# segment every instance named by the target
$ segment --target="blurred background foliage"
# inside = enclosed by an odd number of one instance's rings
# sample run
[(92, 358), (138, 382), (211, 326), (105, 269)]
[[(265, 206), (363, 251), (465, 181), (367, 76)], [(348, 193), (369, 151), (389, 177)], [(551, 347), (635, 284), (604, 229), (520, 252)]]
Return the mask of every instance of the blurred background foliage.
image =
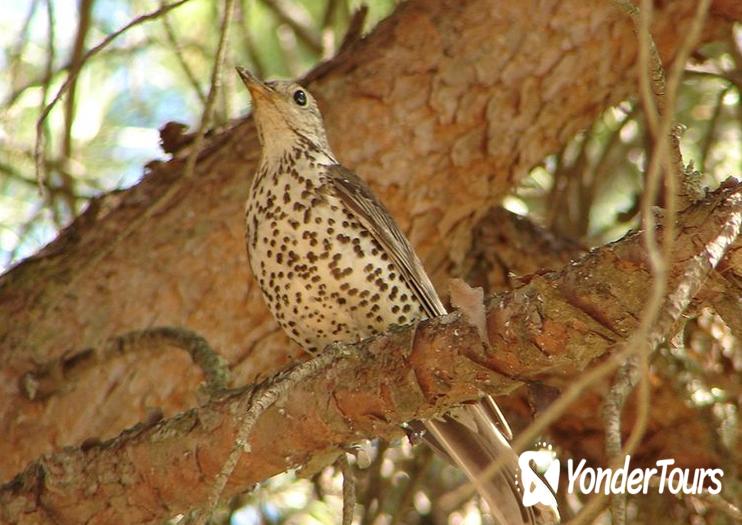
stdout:
[[(84, 209), (91, 196), (133, 185), (143, 176), (145, 163), (165, 157), (159, 145), (159, 129), (170, 120), (196, 127), (201, 117), (219, 35), (223, 3), (212, 0), (192, 0), (121, 35), (109, 47), (79, 67), (84, 52), (138, 16), (157, 10), (164, 4), (156, 0), (12, 0), (0, 6), (0, 271), (38, 250)], [(627, 100), (609, 109), (561, 150), (544, 159), (505, 200), (503, 205), (559, 234), (574, 238), (588, 248), (616, 239), (637, 225), (648, 139), (636, 100)], [(359, 9), (361, 0), (237, 0), (222, 89), (216, 102), (214, 126), (244, 115), (249, 99), (231, 71), (231, 64), (245, 64), (264, 77), (297, 77), (338, 49), (353, 13)], [(683, 153), (702, 174), (704, 185), (713, 189), (728, 176), (742, 174), (742, 31), (738, 26), (726, 41), (705, 45), (690, 60), (678, 99), (677, 120), (687, 126), (682, 138)], [(440, 496), (464, 481), (462, 475), (418, 446), (414, 454), (407, 438), (393, 444), (363, 444), (351, 460), (358, 477), (356, 518), (363, 524), (438, 523), (473, 525), (490, 522), (473, 498), (447, 517), (435, 504)], [(656, 369), (672, 378), (696, 406), (707, 407), (721, 438), (720, 446), (732, 450), (736, 444), (742, 349), (722, 320), (707, 310), (688, 323), (685, 343), (663, 349)], [(288, 473), (270, 480), (251, 493), (233, 501), (213, 522), (237, 524), (338, 523), (342, 505), (341, 475), (330, 466), (309, 480)], [(43, 199), (37, 187), (33, 156), (37, 118), (71, 72), (79, 68), (79, 74), (67, 95), (44, 122), (43, 168), (50, 188)], [(672, 508), (673, 520), (684, 523), (730, 523), (694, 501), (679, 500)], [(366, 31), (394, 9), (396, 0), (365, 0), (368, 10), (364, 27)], [(579, 508), (579, 498), (569, 504)]]

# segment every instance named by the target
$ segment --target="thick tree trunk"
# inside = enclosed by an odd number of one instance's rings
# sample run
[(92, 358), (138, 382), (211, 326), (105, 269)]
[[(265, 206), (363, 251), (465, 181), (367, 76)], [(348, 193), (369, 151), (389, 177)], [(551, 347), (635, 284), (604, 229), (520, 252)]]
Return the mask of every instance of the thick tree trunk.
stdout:
[[(31, 399), (36, 385), (22, 380), (24, 374), (89, 348), (99, 348), (112, 336), (154, 325), (184, 326), (201, 334), (232, 364), (237, 385), (273, 372), (297, 357), (270, 317), (247, 270), (243, 247), (242, 206), (258, 154), (254, 127), (249, 119), (211, 138), (192, 180), (181, 180), (182, 158), (154, 167), (142, 183), (131, 189), (102, 197), (53, 243), (0, 279), (0, 354), (3, 392), (0, 398), (0, 475), (7, 480), (38, 455), (93, 437), (113, 437), (157, 406), (169, 415), (196, 404), (195, 386), (202, 376), (182, 351), (172, 348), (158, 354), (133, 353), (109, 360), (50, 395)], [(321, 102), (337, 157), (368, 179), (407, 231), (441, 290), (448, 276), (460, 273), (471, 244), (472, 228), (488, 210), (533, 164), (565, 143), (573, 133), (589, 124), (602, 109), (634, 92), (635, 40), (630, 21), (608, 1), (543, 1), (535, 12), (531, 3), (478, 0), (409, 1), (364, 40), (357, 43), (314, 76), (310, 86)], [(680, 0), (666, 3), (655, 14), (654, 34), (662, 56), (669, 60), (683, 36), (695, 2)], [(174, 185), (175, 196), (147, 221), (137, 222)], [(726, 28), (724, 20), (713, 18), (708, 22), (708, 35)], [(738, 259), (730, 267), (739, 272), (742, 265)]]

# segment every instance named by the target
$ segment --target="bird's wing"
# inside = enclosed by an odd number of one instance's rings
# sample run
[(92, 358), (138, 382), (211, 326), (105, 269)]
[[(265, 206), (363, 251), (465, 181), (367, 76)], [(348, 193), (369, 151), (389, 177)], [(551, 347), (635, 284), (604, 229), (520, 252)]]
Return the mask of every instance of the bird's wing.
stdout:
[(338, 196), (341, 200), (393, 260), (406, 284), (414, 291), (416, 297), (420, 302), (427, 316), (432, 318), (447, 314), (447, 312), (436, 292), (421, 263), (408, 241), (390, 214), (362, 179), (348, 169), (336, 164), (327, 167), (329, 178)]
[[(391, 215), (363, 180), (354, 173), (341, 165), (336, 164), (327, 166), (327, 173), (338, 197), (389, 255), (399, 269), (401, 275), (421, 304), (427, 316), (432, 318), (447, 314), (446, 310), (415, 252)], [(497, 424), (500, 430), (509, 440), (513, 437), (507, 422), (494, 401), (490, 400), (484, 408), (492, 412), (491, 420)]]
[[(476, 485), (489, 504), (492, 515), (500, 525), (532, 525), (538, 522), (532, 508), (524, 508), (520, 502), (520, 492), (514, 484), (518, 470), (517, 457), (509, 445), (506, 436), (510, 436), (510, 429), (496, 404), (488, 395), (477, 403), (461, 406), (445, 415), (423, 423), (429, 432), (425, 437), (433, 447), (461, 467), (472, 480), (477, 480), (492, 462), (503, 456), (508, 458), (504, 469), (487, 481), (475, 481)], [(428, 317), (437, 317), (447, 313), (421, 263), (408, 241), (384, 206), (378, 200), (363, 180), (349, 170), (339, 165), (327, 166), (327, 173), (337, 196), (382, 247), (395, 263), (405, 281), (415, 294)]]

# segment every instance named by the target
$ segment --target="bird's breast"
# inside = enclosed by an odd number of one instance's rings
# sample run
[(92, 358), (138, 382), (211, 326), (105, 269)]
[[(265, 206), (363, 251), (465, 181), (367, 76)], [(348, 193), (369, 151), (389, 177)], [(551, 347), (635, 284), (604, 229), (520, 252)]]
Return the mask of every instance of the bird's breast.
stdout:
[(387, 253), (333, 191), (331, 185), (318, 168), (295, 162), (290, 169), (261, 173), (258, 184), (253, 186), (246, 210), (248, 256), (253, 273), (275, 318), (291, 337), (309, 351), (320, 350), (330, 343), (340, 341), (353, 342), (384, 330), (392, 324), (405, 324), (421, 316), (420, 306)]

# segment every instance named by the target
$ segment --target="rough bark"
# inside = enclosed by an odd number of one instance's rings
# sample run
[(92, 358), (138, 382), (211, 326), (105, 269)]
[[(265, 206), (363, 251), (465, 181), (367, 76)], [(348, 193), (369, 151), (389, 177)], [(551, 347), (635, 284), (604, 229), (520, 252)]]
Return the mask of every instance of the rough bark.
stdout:
[[(286, 469), (333, 458), (343, 447), (363, 438), (397, 435), (400, 422), (439, 415), (454, 404), (477, 398), (479, 390), (503, 395), (523, 384), (544, 381), (561, 386), (596, 359), (616, 349), (637, 326), (652, 278), (639, 234), (630, 234), (620, 242), (600, 248), (564, 270), (535, 277), (517, 290), (492, 297), (487, 303), (487, 345), (482, 341), (479, 330), (455, 314), (395, 330), (384, 336), (349, 347), (330, 349), (329, 365), (288, 388), (285, 397), (270, 407), (255, 422), (247, 447), (224, 493), (227, 497)], [(151, 523), (206, 503), (213, 480), (234, 443), (241, 415), (261, 399), (262, 386), (241, 390), (153, 426), (142, 425), (109, 442), (64, 451), (42, 458), (0, 491), (0, 518), (7, 523)], [(742, 184), (731, 185), (681, 215), (666, 306), (660, 321), (665, 337), (683, 311), (683, 293), (689, 301), (726, 246), (739, 249), (742, 222)], [(672, 454), (683, 467), (686, 454)], [(652, 421), (649, 432), (665, 423)]]
[[(636, 46), (630, 22), (607, 1), (544, 1), (536, 13), (524, 2), (414, 0), (404, 4), (368, 38), (349, 48), (310, 83), (324, 108), (332, 145), (342, 161), (369, 180), (407, 231), (439, 286), (458, 269), (470, 244), (472, 226), (499, 197), (544, 155), (559, 148), (575, 131), (589, 124), (604, 107), (633, 93)], [(247, 270), (242, 239), (242, 205), (258, 154), (253, 124), (248, 120), (212, 137), (192, 180), (181, 181), (182, 158), (156, 167), (137, 187), (102, 197), (52, 244), (0, 279), (0, 367), (2, 391), (0, 398), (0, 474), (7, 479), (38, 455), (95, 436), (107, 438), (143, 418), (153, 405), (171, 414), (195, 404), (194, 387), (201, 375), (178, 349), (147, 357), (135, 354), (101, 364), (97, 372), (45, 401), (26, 400), (20, 379), (27, 372), (86, 348), (97, 348), (112, 336), (153, 325), (185, 326), (203, 335), (232, 365), (239, 385), (288, 364), (295, 356), (267, 312)], [(663, 58), (670, 59), (688, 24), (693, 1), (664, 2), (655, 14), (654, 34)], [(129, 226), (175, 183), (180, 188), (166, 207), (131, 232)], [(711, 18), (708, 34), (727, 28), (725, 22)]]
[[(466, 282), (483, 287), (487, 294), (519, 287), (533, 275), (559, 270), (569, 262), (584, 257), (588, 251), (572, 240), (559, 237), (502, 208), (493, 208), (475, 228), (472, 248), (464, 263)], [(726, 457), (723, 448), (718, 446), (718, 433), (713, 419), (704, 415), (703, 410), (689, 405), (686, 390), (678, 385), (673, 371), (668, 371), (655, 362), (651, 386), (650, 419), (655, 425), (639, 449), (639, 457), (653, 458), (682, 456), (689, 465), (705, 465)], [(605, 460), (605, 429), (603, 420), (595, 416), (601, 413), (605, 391), (598, 389), (583, 396), (577, 409), (571, 411), (550, 428), (549, 439), (576, 457), (585, 457), (601, 465)], [(732, 247), (716, 269), (712, 270), (692, 306), (693, 310), (709, 305), (722, 316), (737, 337), (742, 337), (742, 285), (739, 262), (733, 262), (742, 254), (739, 243)], [(520, 389), (512, 395), (499, 400), (500, 406), (507, 411), (511, 425), (517, 429), (529, 423), (534, 418), (534, 412), (544, 408), (544, 401), (535, 400), (529, 389)], [(632, 419), (635, 408), (631, 397), (626, 411)]]

